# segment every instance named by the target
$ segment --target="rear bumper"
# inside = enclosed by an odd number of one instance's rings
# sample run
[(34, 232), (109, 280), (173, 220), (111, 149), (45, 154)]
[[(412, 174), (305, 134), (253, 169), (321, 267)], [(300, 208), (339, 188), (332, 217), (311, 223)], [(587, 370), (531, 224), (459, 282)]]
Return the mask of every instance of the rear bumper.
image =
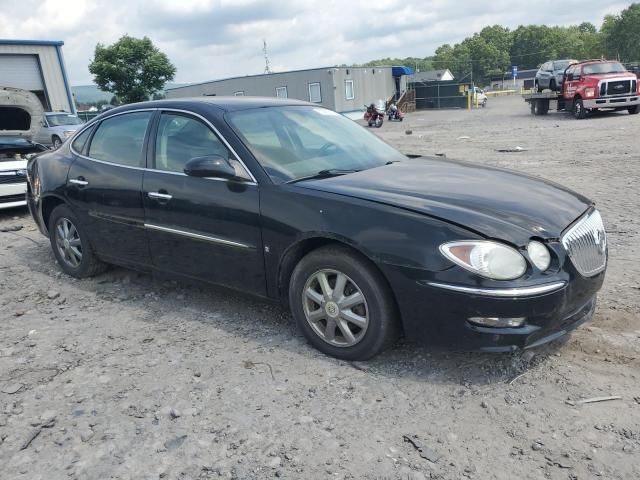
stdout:
[(583, 100), (584, 107), (588, 109), (601, 108), (620, 108), (631, 107), (636, 105), (640, 105), (640, 95), (631, 95), (633, 96), (615, 97), (599, 98), (588, 100)]
[[(589, 278), (574, 275), (552, 281), (546, 285), (556, 284), (554, 288), (540, 293), (534, 290), (513, 292), (508, 295), (493, 295), (482, 291), (478, 293), (457, 291), (417, 279), (415, 271), (394, 267), (384, 269), (398, 302), (407, 339), (428, 345), (455, 349), (503, 352), (533, 348), (561, 337), (593, 317), (596, 303), (596, 295), (603, 283), (605, 272)], [(468, 321), (473, 317), (527, 318), (520, 327), (486, 327)]]
[(0, 185), (0, 209), (14, 208), (15, 207), (24, 206), (27, 204), (26, 199), (27, 184), (23, 182), (21, 183), (4, 184)]

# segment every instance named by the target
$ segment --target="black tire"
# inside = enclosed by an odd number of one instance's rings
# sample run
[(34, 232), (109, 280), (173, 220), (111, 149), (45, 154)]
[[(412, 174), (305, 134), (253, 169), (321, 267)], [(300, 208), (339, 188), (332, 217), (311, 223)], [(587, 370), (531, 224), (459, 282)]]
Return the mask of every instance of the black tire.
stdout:
[(557, 88), (555, 80), (551, 79), (553, 80), (550, 80), (549, 87), (550, 90), (555, 92), (556, 90), (557, 92)]
[(380, 116), (376, 119), (375, 126), (376, 128), (380, 128), (382, 126), (384, 119), (384, 117)]
[(586, 118), (588, 112), (587, 111), (584, 106), (583, 100), (580, 98), (576, 98), (573, 103), (573, 106), (572, 111), (575, 118), (580, 120)]
[(640, 105), (634, 105), (636, 106), (628, 107), (627, 111), (628, 109), (629, 114), (634, 115), (640, 113)]
[(52, 138), (52, 145), (54, 149), (58, 149), (62, 144), (62, 142), (60, 138), (56, 135), (55, 134)]
[(543, 91), (543, 87), (542, 89), (537, 81), (535, 83), (535, 88), (538, 93), (541, 93)]
[[(326, 246), (311, 252), (300, 261), (293, 271), (289, 286), (289, 301), (292, 314), (299, 328), (311, 345), (325, 354), (344, 360), (366, 360), (378, 354), (390, 346), (397, 338), (399, 331), (398, 316), (394, 300), (385, 279), (370, 261), (350, 249), (340, 246)], [(353, 313), (350, 308), (342, 309), (334, 302), (338, 312), (333, 324), (334, 342), (339, 341), (342, 335), (345, 345), (336, 345), (327, 340), (322, 333), (317, 333), (316, 328), (327, 333), (331, 300), (322, 299), (328, 303), (324, 306), (307, 299), (305, 293), (313, 283), (314, 276), (326, 271), (329, 286), (334, 291), (336, 287), (337, 277), (333, 278), (333, 286), (331, 275), (338, 272), (347, 277), (348, 281), (340, 294), (343, 299), (348, 287), (355, 287), (354, 291), (360, 290), (365, 302), (351, 308), (364, 308), (364, 314), (367, 319), (366, 329), (356, 329), (355, 335), (361, 335), (356, 342), (350, 345), (346, 336), (342, 334), (342, 327), (335, 325), (335, 321), (342, 321), (343, 312)], [(316, 327), (312, 325), (305, 312), (305, 302), (309, 302), (326, 317), (316, 322)]]
[[(56, 207), (50, 215), (48, 228), (50, 243), (55, 257), (62, 270), (69, 275), (78, 278), (83, 278), (90, 277), (102, 272), (106, 269), (106, 265), (97, 258), (93, 251), (83, 227), (79, 222), (76, 216), (68, 206), (63, 204)], [(81, 258), (74, 257), (77, 265), (69, 258), (65, 257), (60, 249), (65, 250), (58, 227), (63, 227), (64, 220), (70, 223), (76, 231), (79, 244), (76, 248), (80, 252)]]

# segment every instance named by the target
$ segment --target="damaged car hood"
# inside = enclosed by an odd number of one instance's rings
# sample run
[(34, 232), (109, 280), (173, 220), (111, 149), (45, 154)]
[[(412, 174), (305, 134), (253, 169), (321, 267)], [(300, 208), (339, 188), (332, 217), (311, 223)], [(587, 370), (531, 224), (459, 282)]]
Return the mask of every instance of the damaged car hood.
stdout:
[(341, 176), (297, 183), (300, 187), (360, 198), (417, 212), (457, 224), (491, 238), (502, 239), (518, 245), (526, 245), (530, 238), (537, 237), (545, 239), (558, 238), (564, 229), (585, 212), (593, 204), (590, 200), (562, 186), (536, 178), (501, 169), (463, 162), (422, 157)]
[(41, 127), (43, 119), (43, 107), (36, 95), (29, 91), (8, 87), (0, 87), (0, 143), (2, 143), (2, 137), (20, 137), (31, 141)]

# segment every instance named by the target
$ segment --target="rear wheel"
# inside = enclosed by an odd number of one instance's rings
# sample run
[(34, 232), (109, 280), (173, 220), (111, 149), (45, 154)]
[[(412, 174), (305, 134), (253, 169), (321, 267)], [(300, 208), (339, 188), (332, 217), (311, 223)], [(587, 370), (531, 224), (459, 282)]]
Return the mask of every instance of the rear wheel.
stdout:
[(583, 100), (581, 98), (577, 98), (574, 100), (573, 107), (573, 114), (576, 119), (584, 119), (587, 115), (587, 111), (584, 106)]
[(634, 105), (636, 106), (628, 107), (628, 110), (629, 114), (634, 115), (640, 113), (640, 105)]
[(77, 217), (67, 205), (58, 205), (51, 214), (48, 227), (51, 246), (57, 261), (64, 272), (76, 278), (83, 278), (93, 276), (103, 271), (107, 267), (95, 255), (83, 228), (79, 223)]
[(295, 268), (290, 281), (289, 296), (290, 307), (296, 323), (307, 339), (314, 347), (326, 354), (345, 360), (366, 360), (383, 351), (397, 338), (398, 329), (396, 308), (387, 284), (383, 277), (369, 261), (351, 250), (341, 246), (331, 246), (315, 250), (303, 258)]

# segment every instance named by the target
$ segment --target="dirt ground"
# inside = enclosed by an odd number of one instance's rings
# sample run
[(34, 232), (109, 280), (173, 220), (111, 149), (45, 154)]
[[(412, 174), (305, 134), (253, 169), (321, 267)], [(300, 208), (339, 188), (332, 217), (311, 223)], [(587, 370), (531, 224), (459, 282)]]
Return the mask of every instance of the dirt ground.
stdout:
[[(193, 286), (114, 268), (94, 279), (76, 280), (59, 273), (47, 240), (38, 233), (25, 209), (0, 212), (0, 479), (194, 479), (198, 478), (385, 479), (635, 479), (640, 478), (640, 199), (640, 118), (617, 112), (580, 121), (561, 114), (532, 118), (521, 98), (490, 99), (487, 108), (474, 111), (424, 111), (409, 115), (403, 123), (387, 123), (375, 132), (407, 153), (435, 154), (514, 169), (558, 181), (596, 200), (609, 230), (610, 264), (595, 318), (564, 341), (522, 354), (436, 352), (403, 342), (390, 351), (367, 363), (348, 363), (325, 357), (308, 346), (281, 307), (215, 287)], [(620, 396), (617, 400), (595, 403), (579, 403), (586, 398)], [(526, 151), (504, 154), (496, 150), (517, 147)]]

